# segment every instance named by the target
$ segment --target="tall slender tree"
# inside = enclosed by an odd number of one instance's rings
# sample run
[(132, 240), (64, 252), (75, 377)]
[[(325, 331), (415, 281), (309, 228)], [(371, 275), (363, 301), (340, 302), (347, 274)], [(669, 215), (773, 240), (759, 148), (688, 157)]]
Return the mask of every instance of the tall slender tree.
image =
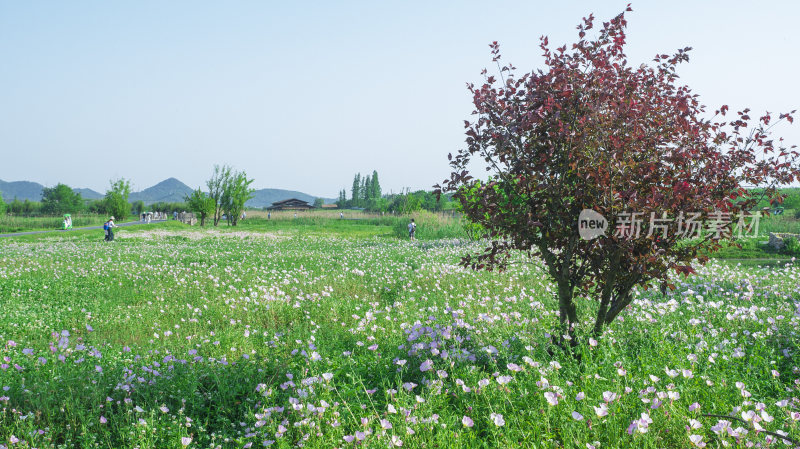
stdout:
[(372, 193), (371, 195), (374, 201), (381, 200), (382, 194), (377, 171), (375, 170), (372, 175), (372, 179), (371, 186)]
[(369, 174), (364, 178), (364, 182), (362, 190), (362, 203), (363, 207), (368, 207), (371, 200), (371, 178)]
[(360, 191), (361, 187), (361, 179), (360, 174), (356, 174), (354, 177), (351, 193), (351, 207), (359, 207), (361, 195)]

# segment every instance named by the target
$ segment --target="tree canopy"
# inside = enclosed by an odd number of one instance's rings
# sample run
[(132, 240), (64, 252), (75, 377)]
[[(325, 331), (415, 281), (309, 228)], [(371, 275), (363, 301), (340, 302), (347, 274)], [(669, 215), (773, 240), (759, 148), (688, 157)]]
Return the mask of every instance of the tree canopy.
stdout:
[[(599, 300), (593, 331), (598, 333), (632, 302), (634, 286), (671, 288), (670, 272), (692, 273), (691, 261), (705, 262), (707, 252), (718, 249), (720, 240), (753, 223), (749, 213), (759, 199), (744, 186), (760, 186), (773, 202), (782, 200), (775, 187), (798, 180), (798, 153), (770, 135), (777, 121), (792, 122), (792, 113), (764, 116), (753, 120), (746, 108), (727, 120), (728, 106), (722, 106), (711, 118), (689, 87), (678, 84), (677, 65), (688, 61), (690, 48), (679, 49), (674, 55), (657, 54), (650, 65), (630, 65), (624, 52), (626, 20), (624, 12), (602, 25), (595, 39), (586, 38), (595, 23), (591, 15), (578, 26), (578, 42), (552, 50), (546, 37), (540, 38), (545, 68), (518, 75), (513, 64), (501, 65), (500, 46), (495, 42), (491, 44), (492, 62), (498, 66), (497, 77), (483, 70), (484, 83), (467, 85), (474, 101), (473, 121), (465, 121), (466, 147), (449, 157), (453, 174), (438, 187), (438, 192), (453, 192), (468, 219), (483, 226), (491, 243), (482, 254), (465, 256), (463, 263), (477, 269), (503, 269), (516, 252), (541, 259), (556, 284), (562, 335), (568, 338), (581, 320), (574, 299), (579, 294)], [(578, 221), (582, 213), (606, 220), (609, 232), (592, 238), (581, 238)], [(688, 240), (692, 223), (700, 223), (704, 231), (714, 222), (719, 230)], [(485, 165), (490, 176), (482, 180), (472, 176), (473, 160)]]
[(131, 207), (128, 202), (128, 198), (131, 192), (131, 186), (130, 181), (123, 178), (110, 181), (110, 187), (105, 194), (104, 203), (105, 212), (113, 216), (118, 220), (122, 220), (126, 218), (130, 212)]
[(75, 192), (67, 185), (60, 183), (54, 187), (50, 188), (45, 187), (42, 191), (42, 199), (41, 212), (48, 214), (54, 214), (75, 213), (83, 210), (85, 206), (84, 201), (79, 193)]

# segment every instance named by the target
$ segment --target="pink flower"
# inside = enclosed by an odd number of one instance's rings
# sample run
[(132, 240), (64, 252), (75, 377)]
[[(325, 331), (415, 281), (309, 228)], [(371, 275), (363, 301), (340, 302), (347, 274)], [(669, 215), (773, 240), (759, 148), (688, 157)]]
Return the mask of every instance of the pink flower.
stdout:
[(474, 422), (471, 418), (467, 416), (463, 416), (462, 418), (462, 422), (463, 426), (470, 428), (473, 427), (474, 423)]
[(425, 361), (420, 365), (420, 371), (425, 372), (430, 370), (433, 364), (433, 362), (429, 359)]
[(183, 446), (187, 446), (192, 442), (192, 438), (190, 437), (182, 437), (181, 439), (181, 443)]
[(580, 421), (584, 419), (583, 415), (582, 415), (576, 411), (573, 411), (572, 414), (573, 419)]

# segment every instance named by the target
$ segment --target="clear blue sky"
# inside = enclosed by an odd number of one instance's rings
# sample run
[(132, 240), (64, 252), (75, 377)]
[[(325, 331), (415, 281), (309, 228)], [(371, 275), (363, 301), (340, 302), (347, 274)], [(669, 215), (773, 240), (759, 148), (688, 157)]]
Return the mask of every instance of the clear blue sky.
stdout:
[[(487, 43), (498, 39), (506, 59), (525, 71), (541, 66), (538, 36), (549, 35), (551, 43), (573, 42), (580, 18), (593, 11), (599, 19), (608, 19), (624, 9), (627, 1), (399, 2), (135, 1), (0, 1), (0, 180), (32, 180), (51, 186), (59, 182), (104, 192), (111, 177), (127, 177), (138, 191), (173, 175), (193, 187), (203, 184), (216, 162), (247, 170), (255, 186), (293, 189), (333, 198), (341, 187), (349, 190), (353, 174), (378, 170), (384, 190), (428, 188), (448, 175), (447, 154), (463, 146), (463, 122), (472, 110), (465, 82), (480, 80), (480, 70), (491, 65)], [(784, 2), (690, 1), (634, 2), (629, 18), (629, 58), (637, 64), (684, 46), (693, 46), (692, 61), (681, 70), (682, 78), (712, 110), (723, 103), (774, 112), (800, 108), (800, 40), (796, 22), (800, 17), (800, 3)], [(800, 143), (800, 131), (796, 125), (780, 129), (791, 143)]]

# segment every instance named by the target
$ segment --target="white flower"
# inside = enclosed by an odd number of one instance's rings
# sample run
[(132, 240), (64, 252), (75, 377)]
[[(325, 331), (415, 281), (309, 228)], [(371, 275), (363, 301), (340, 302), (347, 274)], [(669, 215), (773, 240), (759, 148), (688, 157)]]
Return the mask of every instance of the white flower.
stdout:
[(556, 394), (551, 392), (546, 392), (545, 391), (544, 396), (546, 400), (550, 406), (554, 406), (558, 404), (558, 398)]
[(702, 442), (703, 436), (694, 434), (689, 436), (689, 438), (692, 444), (697, 447), (702, 448), (706, 446), (706, 443)]
[(576, 411), (573, 411), (572, 414), (573, 419), (580, 421), (584, 419), (583, 415), (582, 415)]
[(505, 422), (503, 415), (501, 414), (492, 413), (490, 416), (494, 424), (499, 427), (504, 426)]

